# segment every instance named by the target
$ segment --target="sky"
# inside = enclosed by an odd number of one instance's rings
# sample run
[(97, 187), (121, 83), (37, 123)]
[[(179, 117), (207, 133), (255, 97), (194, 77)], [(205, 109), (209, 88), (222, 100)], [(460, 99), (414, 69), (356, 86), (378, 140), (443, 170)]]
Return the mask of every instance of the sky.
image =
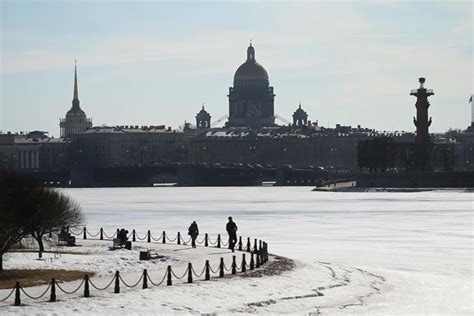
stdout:
[(77, 58), (79, 95), (82, 108), (95, 125), (165, 125), (177, 128), (187, 121), (195, 124), (195, 116), (203, 103), (215, 122), (228, 113), (228, 89), (232, 86), (234, 72), (246, 58), (246, 50), (251, 39), (256, 51), (256, 60), (267, 69), (275, 94), (275, 113), (289, 121), (300, 102), (312, 121), (318, 121), (320, 126), (333, 127), (337, 124), (368, 127), (383, 131), (414, 131), (413, 118), (416, 114), (415, 97), (409, 95), (410, 91), (419, 87), (418, 77), (426, 77), (426, 87), (434, 90), (428, 114), (434, 118), (430, 131), (443, 132), (451, 128), (465, 129), (471, 122), (471, 107), (468, 102), (473, 89), (472, 13), (474, 4), (470, 1), (313, 1), (236, 1), (220, 2), (186, 1), (56, 1), (0, 0), (1, 28), (0, 130), (13, 132), (39, 130), (48, 131), (51, 136), (59, 136), (59, 121), (70, 108), (73, 94), (74, 62)]

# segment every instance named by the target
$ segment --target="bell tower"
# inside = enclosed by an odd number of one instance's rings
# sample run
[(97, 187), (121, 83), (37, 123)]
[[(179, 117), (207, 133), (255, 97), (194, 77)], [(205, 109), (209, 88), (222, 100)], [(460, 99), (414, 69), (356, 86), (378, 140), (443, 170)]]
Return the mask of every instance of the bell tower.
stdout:
[(428, 120), (428, 109), (430, 105), (428, 101), (428, 97), (434, 94), (433, 90), (424, 88), (425, 78), (419, 77), (420, 88), (411, 90), (410, 95), (416, 96), (417, 100), (415, 105), (417, 110), (417, 116), (413, 118), (414, 123), (416, 127), (416, 132), (415, 143), (420, 144), (425, 144), (430, 142), (428, 129), (432, 122), (431, 116)]

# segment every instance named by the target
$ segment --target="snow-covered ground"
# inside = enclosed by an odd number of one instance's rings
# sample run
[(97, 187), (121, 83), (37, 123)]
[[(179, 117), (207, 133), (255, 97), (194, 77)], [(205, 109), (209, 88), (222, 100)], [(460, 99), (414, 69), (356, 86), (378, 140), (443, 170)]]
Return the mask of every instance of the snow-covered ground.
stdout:
[[(180, 230), (184, 236), (190, 223), (196, 219), (201, 233), (224, 234), (227, 217), (232, 215), (239, 228), (239, 234), (259, 238), (268, 241), (270, 252), (295, 259), (297, 263), (295, 270), (278, 276), (258, 278), (235, 278), (143, 290), (131, 290), (117, 295), (107, 292), (92, 298), (66, 298), (56, 303), (30, 303), (22, 308), (0, 305), (0, 313), (34, 312), (83, 313), (220, 313), (256, 313), (389, 314), (474, 314), (473, 299), (473, 194), (468, 192), (442, 191), (411, 193), (395, 193), (377, 192), (363, 193), (311, 192), (309, 187), (186, 188), (157, 188), (72, 189), (64, 190), (82, 205), (89, 230), (93, 233), (101, 227), (110, 235), (118, 228), (136, 229), (142, 236), (149, 228), (155, 236), (165, 230), (173, 235)], [(178, 265), (195, 259), (213, 255), (207, 252), (216, 250), (201, 248), (194, 250), (189, 248), (179, 252), (189, 257), (173, 261)], [(98, 261), (90, 267), (105, 278), (113, 273), (120, 261)], [(130, 283), (146, 263), (129, 264)], [(5, 267), (21, 265), (25, 261), (7, 257)], [(74, 268), (88, 269), (87, 265), (76, 261)], [(170, 261), (176, 246), (169, 245)], [(0, 300), (6, 292), (0, 291)], [(227, 255), (227, 250), (217, 250)], [(168, 265), (157, 262), (155, 266)]]

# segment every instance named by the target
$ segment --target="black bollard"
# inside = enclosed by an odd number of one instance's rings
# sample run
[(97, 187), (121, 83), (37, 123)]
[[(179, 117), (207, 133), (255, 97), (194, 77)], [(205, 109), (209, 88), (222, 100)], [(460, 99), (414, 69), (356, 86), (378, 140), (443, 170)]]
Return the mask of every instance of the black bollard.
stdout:
[(136, 232), (134, 228), (132, 231), (132, 242), (136, 242)]
[(217, 248), (221, 248), (221, 239), (220, 234), (218, 234), (217, 241)]
[(192, 264), (190, 263), (188, 263), (188, 278), (187, 282), (189, 283), (193, 283), (192, 268)]
[(262, 240), (259, 240), (259, 252), (263, 251), (262, 250)]
[(177, 239), (177, 244), (180, 245), (181, 243), (181, 237), (180, 232), (178, 232)]
[(89, 276), (86, 274), (84, 278), (84, 297), (88, 297), (90, 296), (89, 285)]
[(120, 232), (119, 228), (117, 228), (116, 233), (116, 238), (119, 238), (119, 232)]
[(208, 247), (208, 233), (205, 233), (205, 245), (203, 246)]
[(48, 237), (51, 238), (52, 238), (52, 230), (50, 227)]
[(15, 306), (19, 306), (21, 305), (20, 290), (20, 283), (18, 282), (16, 282), (15, 289), (15, 300), (14, 304)]
[(219, 272), (219, 276), (220, 278), (224, 277), (224, 258), (221, 257), (220, 259)]
[(256, 257), (256, 268), (259, 268), (260, 266), (260, 256), (259, 252), (257, 252), (255, 253)]
[(249, 252), (251, 251), (250, 247), (251, 249), (250, 241), (250, 237), (248, 237), (247, 240), (247, 244), (246, 251)]
[(210, 269), (209, 260), (206, 260), (205, 267), (205, 280), (210, 280)]
[(252, 251), (257, 252), (258, 251), (257, 244), (257, 239), (254, 239), (254, 250)]
[(162, 238), (162, 243), (165, 244), (166, 242), (166, 233), (167, 232), (163, 231)]
[(144, 289), (148, 288), (148, 283), (147, 285), (148, 279), (147, 269), (144, 269), (143, 272), (143, 284), (142, 288)]
[(103, 240), (103, 228), (100, 228), (100, 240)]
[(242, 261), (241, 268), (241, 272), (246, 272), (246, 261), (245, 254), (246, 253), (242, 254)]
[(151, 234), (150, 230), (148, 230), (147, 235), (147, 242), (150, 243), (151, 241)]
[(238, 250), (241, 251), (242, 251), (242, 236), (239, 236), (239, 243)]
[(232, 268), (231, 272), (233, 275), (236, 274), (237, 271), (236, 270), (237, 265), (236, 262), (236, 257), (234, 254), (232, 264)]
[(168, 265), (167, 270), (167, 286), (171, 286), (172, 284), (172, 276), (171, 267), (172, 266)]
[(83, 239), (87, 239), (86, 231), (86, 227), (84, 227), (83, 230)]
[(120, 293), (120, 278), (119, 271), (116, 271), (115, 278), (115, 284), (114, 293), (116, 294)]
[(254, 255), (255, 254), (251, 253), (250, 265), (248, 266), (250, 266), (250, 270), (253, 270), (254, 268)]
[(56, 283), (54, 278), (52, 278), (51, 281), (51, 287), (50, 298), (50, 302), (55, 302), (56, 300), (56, 290), (55, 283)]

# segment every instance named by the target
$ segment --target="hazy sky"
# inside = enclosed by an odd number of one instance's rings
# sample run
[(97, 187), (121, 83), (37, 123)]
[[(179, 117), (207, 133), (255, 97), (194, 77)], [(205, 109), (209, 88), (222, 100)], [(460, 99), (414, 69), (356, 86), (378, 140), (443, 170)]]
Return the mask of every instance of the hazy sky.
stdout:
[(312, 120), (324, 126), (357, 125), (383, 130), (414, 131), (415, 98), (409, 95), (410, 89), (418, 87), (418, 76), (427, 77), (426, 87), (434, 89), (429, 111), (433, 119), (431, 131), (440, 132), (451, 128), (465, 128), (470, 124), (471, 112), (468, 100), (473, 90), (472, 75), (472, 1), (414, 1), (408, 2), (380, 1), (275, 2), (266, 1), (211, 2), (105, 1), (12, 1), (1, 0), (1, 102), (0, 131), (44, 130), (55, 136), (59, 135), (59, 120), (71, 106), (73, 91), (74, 59), (78, 60), (79, 95), (82, 108), (95, 125), (170, 125), (176, 128), (186, 120), (194, 123), (196, 114), (204, 102), (214, 121), (228, 113), (228, 88), (232, 85), (234, 72), (245, 59), (249, 38), (254, 43), (257, 61), (267, 69), (275, 94), (275, 113), (289, 120), (300, 101)]

